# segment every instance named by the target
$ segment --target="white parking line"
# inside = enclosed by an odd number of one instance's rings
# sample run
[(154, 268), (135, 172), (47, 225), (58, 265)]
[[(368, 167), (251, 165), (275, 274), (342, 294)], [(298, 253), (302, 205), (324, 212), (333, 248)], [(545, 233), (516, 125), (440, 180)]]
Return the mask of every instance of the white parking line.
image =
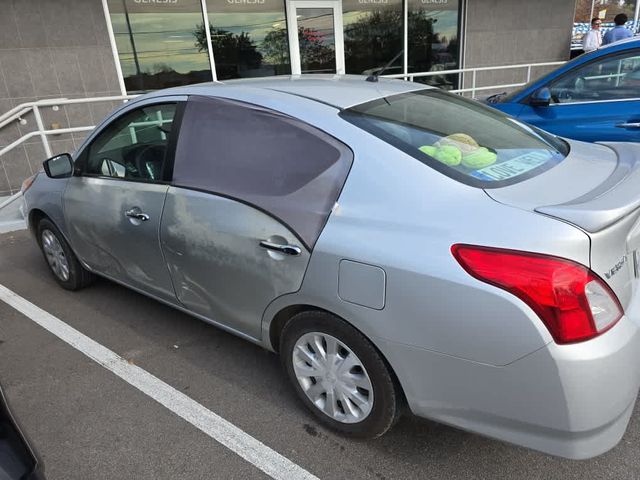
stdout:
[(315, 476), (246, 433), (242, 430), (143, 369), (128, 362), (120, 356), (5, 287), (0, 284), (0, 299), (39, 325), (115, 374), (200, 430), (273, 478), (280, 480), (319, 480)]

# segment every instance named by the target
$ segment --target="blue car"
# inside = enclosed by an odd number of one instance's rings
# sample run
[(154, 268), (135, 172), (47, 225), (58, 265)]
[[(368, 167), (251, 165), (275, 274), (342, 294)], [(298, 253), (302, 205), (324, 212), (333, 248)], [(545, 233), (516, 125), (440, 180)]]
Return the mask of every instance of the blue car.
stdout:
[(591, 142), (600, 141), (640, 141), (640, 39), (629, 39), (580, 56), (541, 78), (533, 81), (511, 94), (499, 94), (488, 98), (486, 102), (493, 107), (524, 121), (560, 136)]

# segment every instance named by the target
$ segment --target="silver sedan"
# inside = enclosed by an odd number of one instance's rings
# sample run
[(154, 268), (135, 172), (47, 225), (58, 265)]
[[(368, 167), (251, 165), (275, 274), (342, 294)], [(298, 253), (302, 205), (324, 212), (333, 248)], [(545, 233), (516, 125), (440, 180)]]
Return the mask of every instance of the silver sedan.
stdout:
[(324, 425), (350, 436), (375, 437), (387, 432), (407, 406), (413, 414), (556, 455), (582, 459), (606, 452), (621, 439), (633, 410), (640, 383), (640, 325), (638, 248), (640, 244), (640, 146), (633, 144), (588, 144), (560, 139), (469, 100), (417, 84), (343, 76), (304, 76), (271, 78), (189, 86), (150, 93), (122, 106), (97, 127), (74, 155), (63, 154), (43, 162), (45, 171), (25, 183), (24, 192), (30, 226), (58, 284), (73, 291), (90, 284), (95, 275), (106, 277), (280, 354), (284, 368), (299, 398)]

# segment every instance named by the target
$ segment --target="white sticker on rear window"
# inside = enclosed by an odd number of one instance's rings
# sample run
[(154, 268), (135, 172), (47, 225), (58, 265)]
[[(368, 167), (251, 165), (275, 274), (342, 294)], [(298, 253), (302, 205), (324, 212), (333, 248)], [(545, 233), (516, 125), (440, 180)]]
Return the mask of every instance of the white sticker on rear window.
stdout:
[(532, 152), (524, 154), (507, 161), (489, 166), (472, 172), (471, 175), (480, 179), (493, 181), (497, 181), (509, 179), (525, 173), (545, 163), (554, 156), (549, 152), (544, 151), (540, 152)]

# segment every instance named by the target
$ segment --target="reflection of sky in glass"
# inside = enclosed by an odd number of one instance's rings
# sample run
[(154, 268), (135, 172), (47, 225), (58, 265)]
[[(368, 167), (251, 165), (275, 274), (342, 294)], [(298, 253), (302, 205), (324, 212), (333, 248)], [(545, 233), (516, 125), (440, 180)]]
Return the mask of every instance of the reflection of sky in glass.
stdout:
[[(152, 69), (155, 64), (166, 64), (178, 72), (183, 73), (209, 69), (208, 57), (206, 51), (198, 52), (194, 32), (198, 25), (202, 25), (202, 18), (200, 13), (175, 13), (170, 14), (162, 13), (134, 13), (129, 16), (141, 71)], [(136, 74), (131, 42), (124, 14), (112, 14), (111, 18), (119, 54), (123, 70), (125, 76)]]
[[(408, 4), (409, 12), (415, 13), (424, 12), (428, 17), (438, 20), (433, 24), (434, 32), (442, 37), (449, 39), (458, 37), (458, 20), (459, 4), (458, 0), (446, 0), (442, 2), (424, 2), (424, 0), (408, 0)], [(409, 36), (413, 33), (409, 30)]]
[(286, 20), (283, 12), (266, 12), (244, 13), (217, 13), (209, 12), (209, 20), (212, 26), (217, 29), (227, 30), (235, 34), (240, 34), (243, 32), (247, 32), (258, 48), (265, 37), (269, 32), (275, 29), (286, 29)]
[(343, 12), (343, 24), (345, 27), (349, 24), (353, 23), (366, 18), (370, 15), (368, 11), (352, 11), (350, 12)]

